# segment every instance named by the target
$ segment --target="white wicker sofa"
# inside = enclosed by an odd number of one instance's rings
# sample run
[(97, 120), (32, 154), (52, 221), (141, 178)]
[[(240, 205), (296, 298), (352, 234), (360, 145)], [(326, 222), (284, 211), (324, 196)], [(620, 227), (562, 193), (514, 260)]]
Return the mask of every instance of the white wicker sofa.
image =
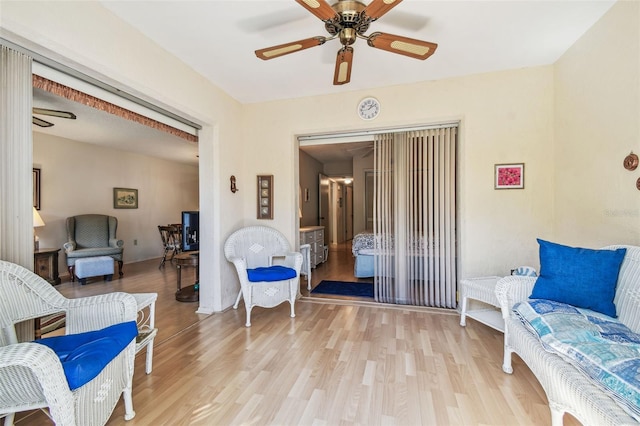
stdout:
[[(503, 371), (512, 374), (511, 354), (515, 353), (526, 363), (537, 378), (545, 391), (549, 402), (552, 425), (562, 425), (564, 413), (570, 413), (585, 425), (637, 425), (638, 421), (631, 416), (593, 380), (559, 356), (545, 350), (538, 337), (527, 328), (512, 310), (514, 304), (527, 300), (532, 293), (537, 278), (524, 276), (508, 276), (498, 282), (496, 290), (505, 324)], [(619, 321), (636, 333), (640, 332), (640, 247), (624, 246), (611, 246), (604, 249), (626, 248), (626, 253), (620, 267), (615, 293), (614, 302)]]

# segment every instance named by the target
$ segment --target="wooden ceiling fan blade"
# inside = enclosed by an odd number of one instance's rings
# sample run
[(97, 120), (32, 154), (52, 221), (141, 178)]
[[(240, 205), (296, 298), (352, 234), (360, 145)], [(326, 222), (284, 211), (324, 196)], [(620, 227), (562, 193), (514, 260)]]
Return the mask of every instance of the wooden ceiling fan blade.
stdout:
[(294, 0), (298, 3), (304, 7), (310, 12), (323, 21), (329, 21), (338, 16), (335, 10), (324, 0)]
[(267, 60), (303, 50), (320, 45), (325, 43), (326, 39), (327, 38), (319, 36), (287, 43), (258, 50), (255, 51), (256, 56), (261, 59)]
[(32, 117), (32, 123), (38, 126), (43, 127), (52, 127), (53, 125), (53, 123), (51, 123), (36, 117)]
[(403, 0), (374, 0), (365, 8), (364, 13), (374, 21), (378, 19), (385, 14), (402, 1)]
[(372, 47), (422, 60), (424, 60), (431, 56), (435, 51), (438, 45), (434, 43), (386, 33), (377, 32), (371, 34), (368, 38), (367, 43)]
[(53, 110), (49, 109), (39, 108), (34, 107), (32, 110), (33, 113), (36, 114), (51, 116), (62, 118), (71, 119), (76, 119), (76, 115), (70, 112), (66, 111)]
[(346, 46), (339, 50), (337, 55), (334, 76), (333, 85), (340, 85), (345, 84), (350, 82), (350, 78), (352, 65), (353, 55), (353, 48)]

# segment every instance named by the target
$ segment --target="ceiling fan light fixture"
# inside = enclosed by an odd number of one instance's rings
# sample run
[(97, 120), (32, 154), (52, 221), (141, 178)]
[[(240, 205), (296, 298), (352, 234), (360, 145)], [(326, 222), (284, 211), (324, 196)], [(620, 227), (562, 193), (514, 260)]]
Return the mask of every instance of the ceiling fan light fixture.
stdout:
[(353, 28), (343, 28), (340, 32), (339, 36), (341, 44), (344, 46), (349, 46), (353, 44), (356, 40), (357, 37), (356, 32)]
[(350, 46), (359, 38), (367, 39), (367, 44), (371, 47), (423, 60), (432, 55), (437, 48), (437, 44), (425, 41), (379, 32), (375, 32), (367, 36), (367, 32), (371, 23), (381, 17), (403, 0), (370, 0), (368, 6), (361, 0), (334, 0), (331, 5), (325, 0), (294, 0), (324, 22), (325, 29), (330, 37), (316, 37), (271, 47), (255, 51), (256, 56), (263, 60), (267, 60), (322, 44), (335, 38), (339, 38), (342, 48), (338, 53), (335, 66), (333, 85), (339, 85), (349, 83), (352, 65), (353, 50)]

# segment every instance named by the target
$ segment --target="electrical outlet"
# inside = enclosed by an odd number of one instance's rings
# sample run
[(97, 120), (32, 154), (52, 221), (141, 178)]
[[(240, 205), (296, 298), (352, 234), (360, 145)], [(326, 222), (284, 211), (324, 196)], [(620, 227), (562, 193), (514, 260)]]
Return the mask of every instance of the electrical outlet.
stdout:
[(134, 238), (133, 243), (135, 247), (138, 243), (138, 240), (136, 239), (135, 240)]

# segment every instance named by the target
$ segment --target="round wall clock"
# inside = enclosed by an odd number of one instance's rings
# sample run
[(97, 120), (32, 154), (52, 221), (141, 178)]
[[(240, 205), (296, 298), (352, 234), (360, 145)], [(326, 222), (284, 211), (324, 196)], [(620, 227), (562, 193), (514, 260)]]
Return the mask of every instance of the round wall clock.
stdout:
[(379, 102), (376, 98), (370, 97), (362, 99), (358, 105), (357, 111), (360, 118), (364, 120), (371, 120), (377, 117), (380, 112), (381, 107)]
[(625, 158), (623, 164), (625, 169), (630, 170), (630, 171), (635, 170), (638, 166), (639, 160), (637, 155), (632, 152), (626, 157)]

